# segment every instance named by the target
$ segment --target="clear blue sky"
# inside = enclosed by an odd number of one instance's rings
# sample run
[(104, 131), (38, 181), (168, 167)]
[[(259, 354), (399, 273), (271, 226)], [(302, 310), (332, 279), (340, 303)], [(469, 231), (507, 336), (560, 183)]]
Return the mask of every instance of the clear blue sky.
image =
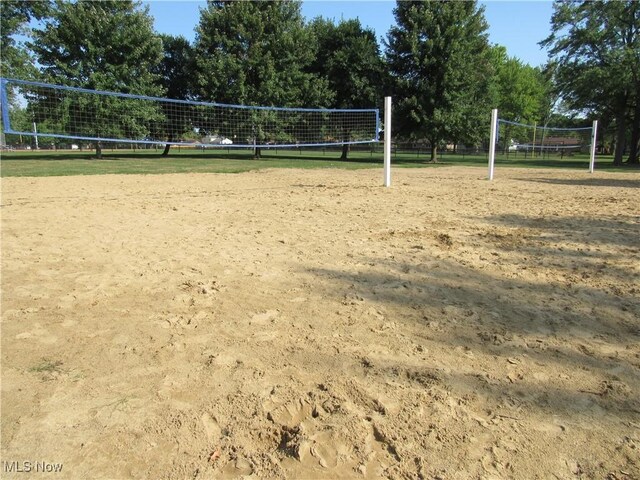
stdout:
[[(545, 63), (547, 58), (545, 51), (541, 50), (537, 44), (549, 34), (549, 25), (553, 9), (551, 1), (490, 0), (480, 2), (485, 8), (485, 17), (489, 25), (489, 38), (491, 43), (505, 46), (509, 55), (533, 66), (539, 66)], [(395, 22), (392, 11), (396, 1), (380, 0), (352, 0), (348, 1), (306, 0), (302, 6), (302, 13), (308, 20), (318, 16), (337, 20), (343, 19), (359, 18), (363, 25), (374, 29), (379, 39), (385, 38), (389, 29)], [(199, 20), (199, 9), (206, 6), (206, 1), (148, 0), (143, 3), (150, 5), (150, 13), (155, 19), (156, 30), (162, 33), (181, 35), (192, 41), (195, 37), (194, 30)]]

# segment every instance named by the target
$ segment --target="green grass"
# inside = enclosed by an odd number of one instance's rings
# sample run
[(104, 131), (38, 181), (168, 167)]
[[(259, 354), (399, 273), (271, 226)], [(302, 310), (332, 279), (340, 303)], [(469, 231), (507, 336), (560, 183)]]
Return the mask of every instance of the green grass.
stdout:
[(364, 154), (356, 153), (352, 161), (342, 162), (338, 160), (339, 153), (331, 152), (324, 154), (320, 152), (285, 153), (265, 152), (261, 160), (254, 160), (251, 153), (247, 151), (220, 151), (173, 150), (168, 157), (160, 157), (160, 151), (151, 150), (103, 151), (103, 159), (95, 159), (93, 152), (71, 152), (37, 151), (3, 152), (0, 164), (1, 177), (24, 176), (57, 176), (113, 174), (154, 174), (191, 172), (196, 173), (237, 173), (268, 168), (372, 168), (381, 165), (382, 160), (361, 161)]
[(67, 373), (61, 368), (64, 362), (60, 361), (54, 361), (50, 359), (46, 358), (42, 358), (41, 362), (33, 366), (28, 369), (29, 372), (39, 374), (42, 381), (49, 381), (54, 380), (62, 375)]
[[(382, 156), (381, 152), (351, 151), (349, 161), (341, 161), (339, 150), (263, 150), (262, 159), (254, 161), (251, 150), (224, 149), (200, 151), (193, 149), (173, 149), (168, 157), (160, 157), (161, 150), (104, 150), (102, 159), (94, 159), (94, 151), (22, 151), (2, 152), (0, 159), (0, 176), (5, 177), (23, 177), (122, 174), (207, 173), (237, 173), (268, 168), (334, 168), (349, 169), (382, 168)], [(427, 163), (427, 152), (393, 152), (392, 167), (429, 167), (454, 165), (487, 167), (487, 154), (473, 155), (461, 155), (447, 154), (441, 155), (438, 164)], [(512, 154), (508, 156), (500, 155), (496, 158), (496, 166), (551, 168), (572, 168), (584, 170), (588, 168), (588, 157), (578, 155), (564, 158), (540, 159), (525, 158), (522, 154), (517, 156)], [(611, 159), (598, 158), (597, 169), (610, 169)]]
[(39, 373), (45, 372), (48, 373), (59, 371), (59, 367), (62, 365), (62, 361), (52, 361), (44, 357), (40, 363), (30, 368), (29, 371)]

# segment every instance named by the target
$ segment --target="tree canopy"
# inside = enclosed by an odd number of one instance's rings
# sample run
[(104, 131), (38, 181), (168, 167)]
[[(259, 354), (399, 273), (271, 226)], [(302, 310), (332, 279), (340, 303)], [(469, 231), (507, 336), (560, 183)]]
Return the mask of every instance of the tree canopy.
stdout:
[[(45, 78), (53, 83), (92, 89), (160, 96), (164, 92), (153, 69), (161, 59), (162, 45), (153, 28), (153, 20), (148, 13), (148, 8), (142, 8), (140, 3), (127, 0), (93, 2), (88, 0), (80, 0), (74, 3), (57, 0), (44, 28), (35, 32), (31, 46), (36, 54)], [(131, 117), (127, 127), (130, 135), (144, 136), (145, 132), (141, 126), (144, 120), (158, 115), (157, 109), (141, 105), (136, 107), (130, 101), (126, 106), (118, 98), (97, 98), (89, 100), (92, 108), (78, 99), (72, 99), (76, 109), (94, 117), (89, 132), (86, 126), (76, 134), (95, 137), (116, 136), (122, 127), (110, 120), (110, 112), (125, 109)], [(96, 148), (98, 156), (102, 153), (98, 142)]]
[(502, 117), (515, 122), (530, 124), (543, 120), (549, 114), (547, 102), (548, 94), (548, 82), (541, 69), (523, 63), (517, 58), (508, 56), (505, 46), (493, 46), (491, 50), (493, 70), (493, 84), (495, 98), (493, 104), (499, 111)]
[[(333, 108), (371, 108), (381, 103), (385, 82), (385, 67), (375, 35), (373, 30), (363, 28), (359, 20), (342, 21), (336, 25), (332, 20), (317, 18), (311, 22), (310, 27), (317, 41), (317, 52), (309, 69), (318, 77), (327, 82), (333, 98), (329, 106)], [(345, 127), (342, 133), (342, 140), (349, 141), (351, 132)], [(346, 159), (349, 145), (345, 144), (342, 151), (342, 159)]]
[(300, 3), (288, 0), (277, 0), (266, 2), (209, 1), (207, 8), (201, 10), (200, 22), (196, 29), (195, 55), (197, 92), (200, 98), (224, 103), (269, 106), (322, 106), (328, 104), (330, 97), (326, 81), (320, 80), (307, 70), (314, 58), (315, 46), (310, 32), (306, 27), (300, 11)]
[(148, 7), (143, 8), (140, 3), (129, 0), (107, 0), (99, 2), (80, 0), (74, 3), (58, 0), (50, 18), (46, 20), (44, 29), (36, 31), (31, 45), (36, 54), (45, 78), (56, 83), (95, 89), (147, 95), (161, 94), (162, 90), (156, 82), (157, 76), (151, 72), (161, 59), (162, 46), (160, 38), (154, 31), (152, 18), (148, 13)]
[(628, 162), (637, 164), (640, 139), (640, 4), (633, 0), (602, 2), (578, 1), (555, 1), (550, 34), (541, 44), (549, 48), (550, 56), (550, 68), (553, 72), (556, 89), (569, 108), (586, 112), (595, 118), (600, 117), (616, 125), (614, 164), (621, 164), (627, 144), (630, 144)]
[[(194, 98), (194, 84), (192, 75), (194, 67), (194, 50), (188, 40), (182, 36), (162, 35), (163, 55), (161, 60), (154, 70), (158, 77), (158, 81), (167, 97), (171, 99), (186, 100)], [(168, 140), (162, 155), (167, 157), (172, 143), (182, 135), (192, 130), (192, 120), (187, 109), (182, 109), (172, 113), (170, 103), (164, 103), (163, 108), (166, 119), (164, 124), (166, 132), (157, 132)]]
[(486, 112), (489, 106), (490, 53), (486, 31), (488, 27), (483, 14), (483, 9), (478, 7), (475, 1), (463, 2), (428, 1), (398, 1), (394, 13), (397, 25), (391, 28), (386, 44), (388, 65), (395, 82), (396, 114), (398, 133), (409, 138), (427, 138), (431, 146), (431, 160), (435, 161), (437, 148), (446, 141), (465, 142), (478, 142), (486, 128)]
[(16, 39), (17, 35), (22, 35), (27, 39), (32, 32), (28, 25), (30, 21), (43, 19), (49, 14), (51, 5), (49, 1), (30, 2), (18, 0), (3, 0), (0, 4), (0, 76), (15, 78), (28, 79), (37, 76), (38, 70), (35, 66), (31, 55), (24, 41)]
[[(284, 107), (291, 106), (326, 106), (332, 98), (326, 81), (307, 71), (314, 57), (316, 46), (313, 38), (302, 17), (299, 2), (288, 0), (276, 0), (267, 2), (209, 1), (207, 8), (201, 10), (200, 22), (196, 30), (195, 55), (197, 93), (200, 98), (221, 103), (234, 104)], [(254, 112), (250, 119), (236, 119), (233, 123), (244, 121), (253, 124), (254, 135), (258, 142), (262, 140), (263, 133), (260, 126), (266, 122), (273, 122), (268, 111)], [(260, 156), (260, 150), (256, 147), (255, 155)]]
[(154, 67), (153, 72), (157, 75), (159, 84), (161, 85), (167, 97), (173, 99), (187, 100), (194, 97), (194, 84), (192, 76), (194, 65), (194, 51), (192, 46), (184, 36), (177, 36), (162, 34), (160, 38), (162, 42), (163, 54), (159, 63)]
[(384, 84), (385, 67), (381, 57), (380, 49), (374, 31), (361, 25), (359, 20), (352, 20), (342, 21), (336, 24), (331, 20), (316, 18), (310, 23), (310, 27), (317, 40), (317, 52), (311, 64), (311, 70), (317, 75), (325, 79), (334, 96), (330, 104), (331, 108), (370, 108), (376, 105), (380, 100)]

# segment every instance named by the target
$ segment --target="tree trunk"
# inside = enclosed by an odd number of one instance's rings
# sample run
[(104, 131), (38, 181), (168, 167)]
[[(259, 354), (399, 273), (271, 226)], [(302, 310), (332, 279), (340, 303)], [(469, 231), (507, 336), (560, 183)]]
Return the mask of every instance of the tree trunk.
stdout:
[(507, 124), (505, 128), (504, 137), (504, 141), (503, 139), (504, 144), (503, 149), (503, 154), (509, 154), (509, 149), (511, 141), (511, 126)]
[(437, 163), (437, 145), (434, 143), (432, 143), (431, 146), (431, 151), (430, 162), (435, 163)]
[(342, 147), (342, 153), (340, 159), (343, 160), (347, 160), (348, 158), (348, 154), (350, 149), (350, 145), (348, 144), (343, 144)]
[(258, 160), (259, 159), (261, 158), (261, 148), (259, 147), (255, 147), (254, 150), (254, 159)]
[(621, 166), (623, 162), (623, 156), (625, 148), (625, 121), (624, 114), (620, 114), (616, 119), (617, 127), (616, 136), (616, 140), (614, 156), (614, 160), (613, 164), (616, 166)]
[(637, 165), (640, 164), (640, 150), (639, 152), (640, 144), (640, 97), (636, 97), (636, 105), (634, 111), (634, 117), (633, 121), (631, 139), (630, 150), (630, 154), (628, 159), (628, 163)]
[[(162, 152), (161, 156), (165, 157), (168, 156), (171, 147), (171, 143), (167, 143), (164, 148), (163, 152)], [(173, 135), (170, 134), (167, 141), (169, 142), (173, 142)]]
[(102, 157), (102, 147), (101, 142), (97, 142), (95, 145), (96, 147), (96, 157), (97, 159), (101, 159)]
[[(342, 145), (342, 149), (341, 160), (347, 160), (350, 146), (349, 144), (343, 143)], [(343, 142), (347, 142), (351, 139), (350, 138), (349, 132), (347, 128), (343, 123), (342, 130), (343, 134), (342, 135), (342, 140)]]

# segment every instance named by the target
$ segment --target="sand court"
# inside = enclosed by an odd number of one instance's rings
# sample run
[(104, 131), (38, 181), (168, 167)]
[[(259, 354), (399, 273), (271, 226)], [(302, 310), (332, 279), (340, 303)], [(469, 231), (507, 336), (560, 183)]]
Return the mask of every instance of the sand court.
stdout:
[(55, 478), (428, 478), (455, 479), (640, 478), (640, 219), (637, 212), (640, 179), (637, 174), (500, 168), (493, 183), (485, 180), (486, 169), (444, 167), (427, 169), (394, 169), (392, 188), (383, 188), (381, 170), (269, 170), (237, 174), (118, 175), (2, 179), (2, 478), (23, 478), (14, 466), (37, 461), (63, 464)]

